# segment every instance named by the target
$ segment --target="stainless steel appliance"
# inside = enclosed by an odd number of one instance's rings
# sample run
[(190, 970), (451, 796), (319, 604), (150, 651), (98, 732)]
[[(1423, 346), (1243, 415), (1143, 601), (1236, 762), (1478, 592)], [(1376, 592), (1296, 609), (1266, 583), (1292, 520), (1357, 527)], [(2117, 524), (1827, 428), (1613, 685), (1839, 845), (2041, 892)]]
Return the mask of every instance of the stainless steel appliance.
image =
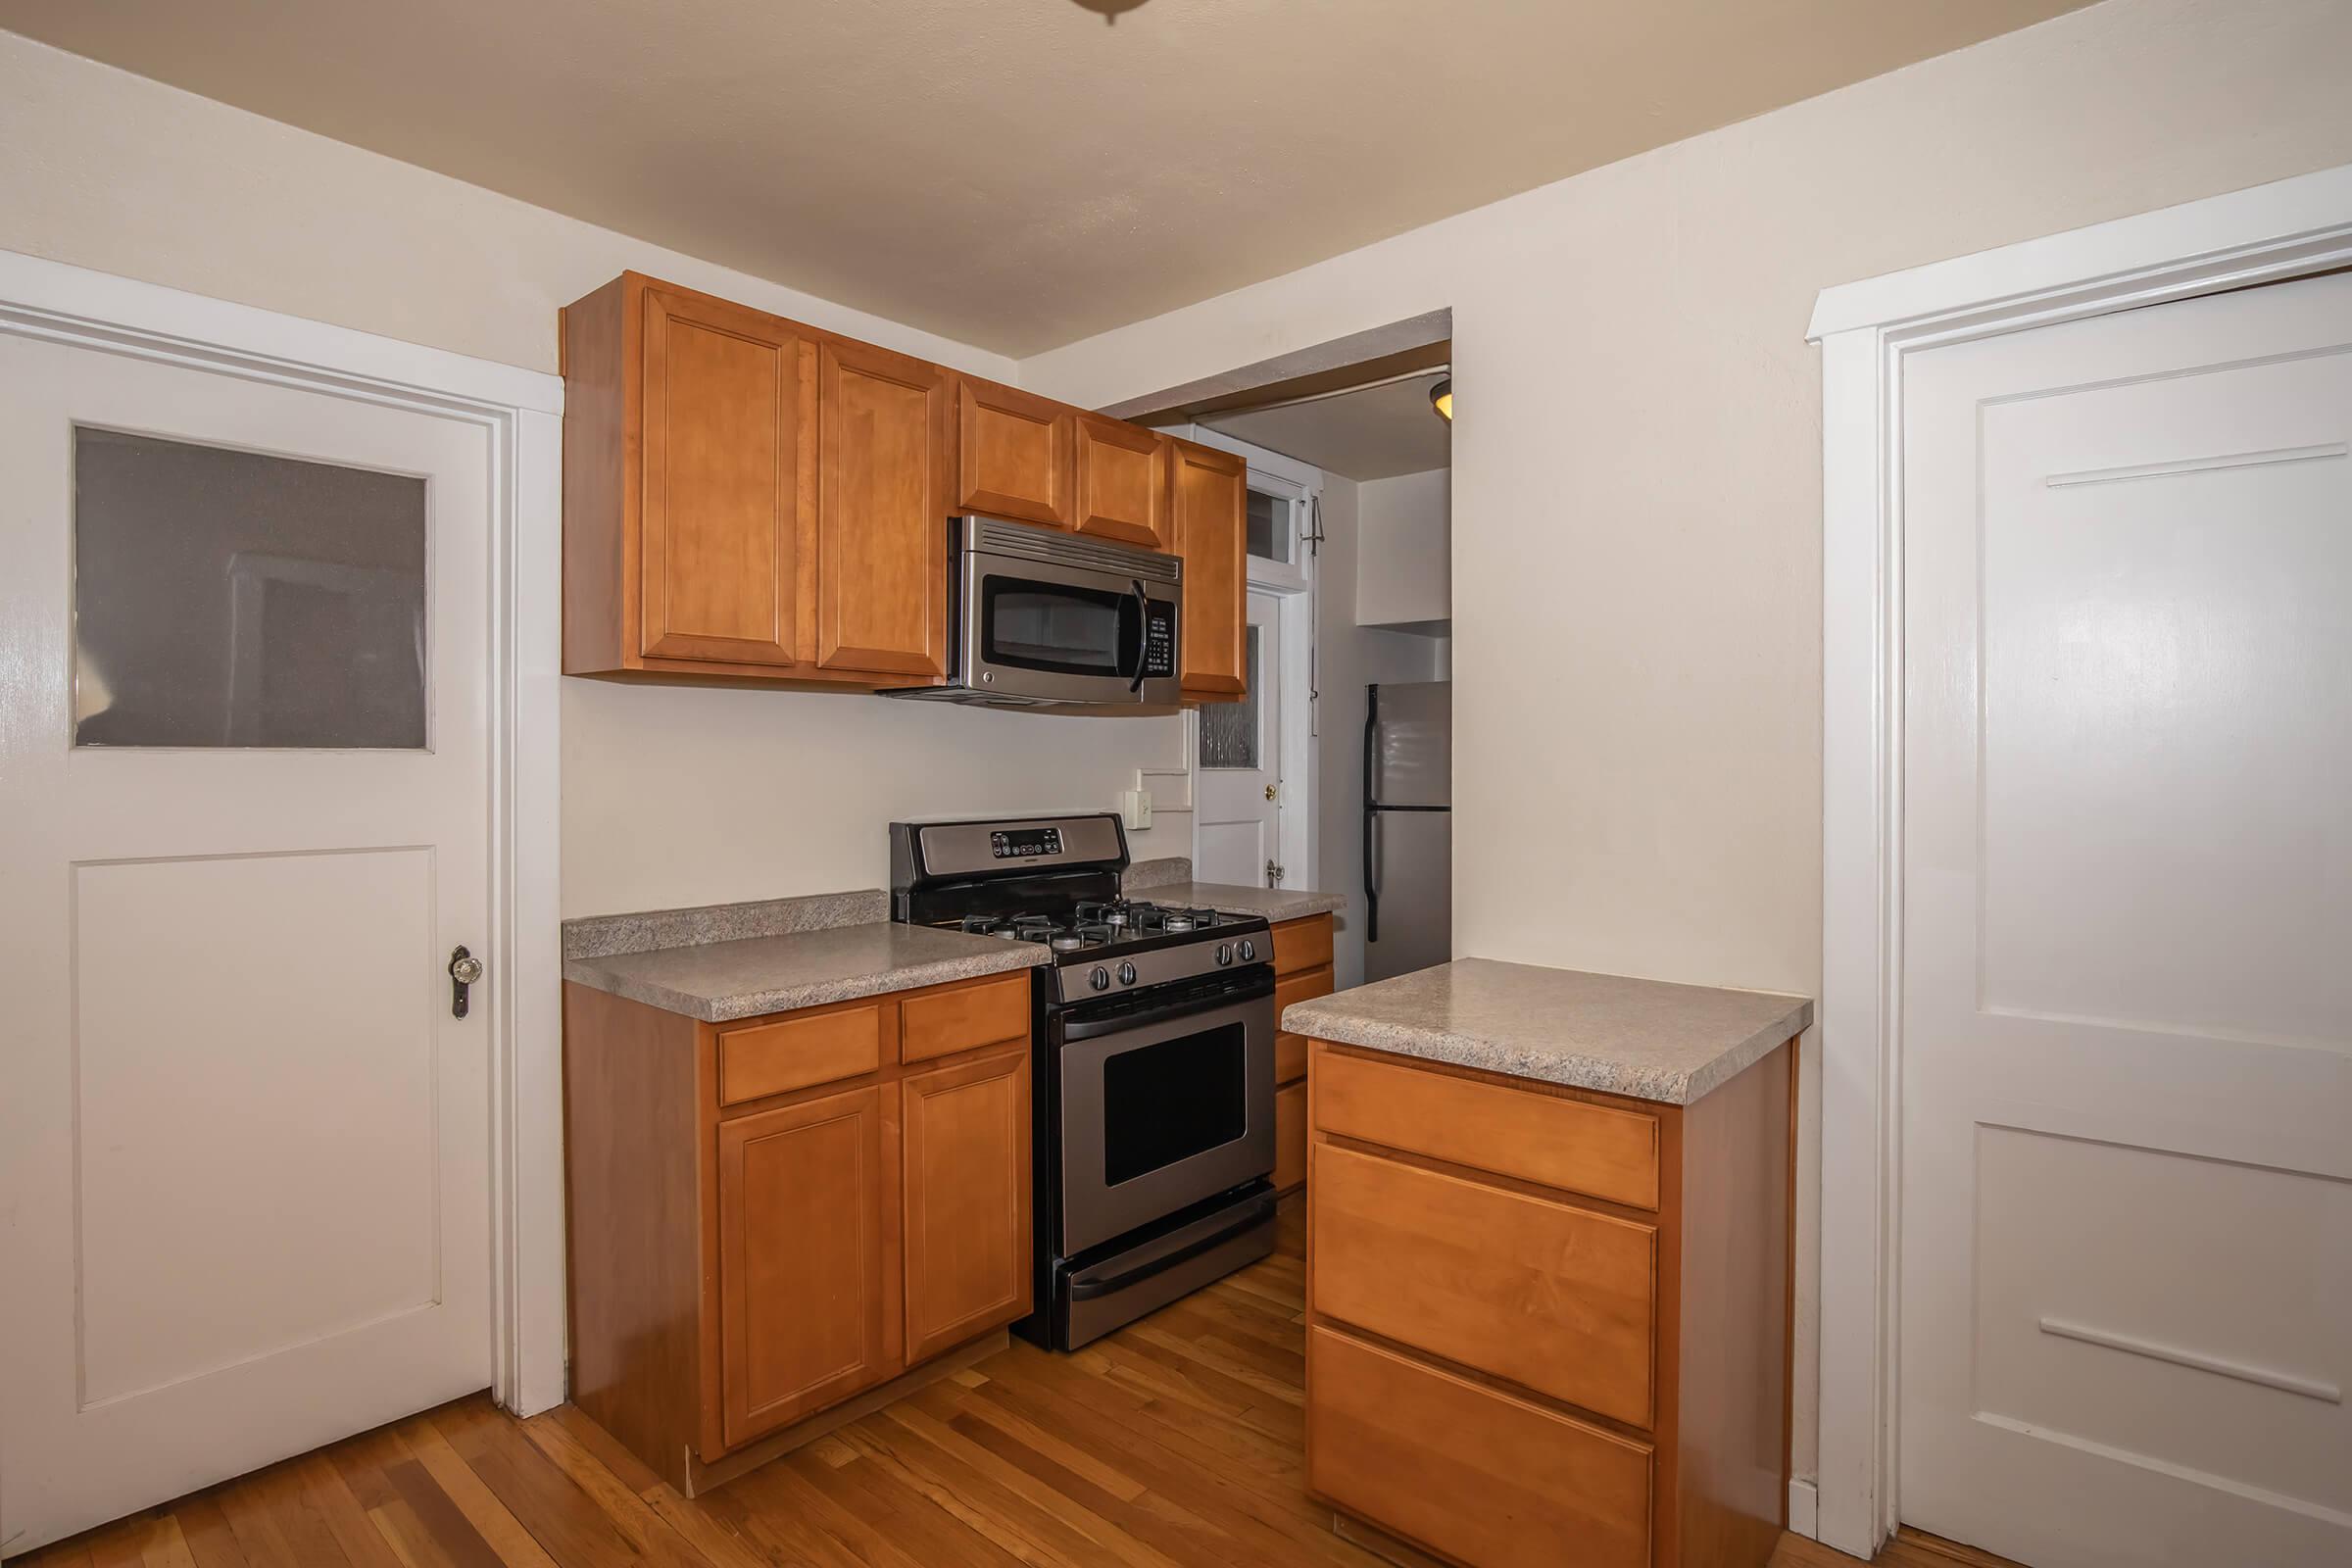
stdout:
[(1178, 647), (1183, 564), (1175, 557), (1047, 528), (972, 515), (948, 519), (951, 587), (948, 684), (891, 691), (896, 697), (1005, 707), (1171, 707), (1179, 701)]
[(1450, 960), (1450, 685), (1446, 682), (1376, 684), (1369, 687), (1364, 744), (1364, 798), (1363, 850), (1366, 904), (1366, 977), (1374, 981)]
[(1124, 901), (1119, 890), (1128, 853), (1118, 816), (1106, 813), (996, 820), (892, 824), (893, 918), (1048, 945), (1054, 961), (1037, 971), (1034, 994), (1035, 1312), (1015, 1330), (1049, 1348), (1072, 1349), (1272, 1250), (1274, 1243), (1274, 983), (1268, 923), (1263, 918)]

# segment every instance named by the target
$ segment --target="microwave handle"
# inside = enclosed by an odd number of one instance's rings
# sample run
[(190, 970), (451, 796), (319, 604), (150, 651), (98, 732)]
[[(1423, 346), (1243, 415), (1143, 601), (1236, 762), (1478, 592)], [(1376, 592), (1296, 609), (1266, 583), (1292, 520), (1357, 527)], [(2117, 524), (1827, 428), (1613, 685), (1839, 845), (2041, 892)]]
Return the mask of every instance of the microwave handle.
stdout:
[(1144, 585), (1140, 579), (1130, 579), (1136, 610), (1134, 666), (1130, 683), (1130, 694), (1138, 694), (1145, 679), (1148, 661), (1149, 629), (1149, 599)]

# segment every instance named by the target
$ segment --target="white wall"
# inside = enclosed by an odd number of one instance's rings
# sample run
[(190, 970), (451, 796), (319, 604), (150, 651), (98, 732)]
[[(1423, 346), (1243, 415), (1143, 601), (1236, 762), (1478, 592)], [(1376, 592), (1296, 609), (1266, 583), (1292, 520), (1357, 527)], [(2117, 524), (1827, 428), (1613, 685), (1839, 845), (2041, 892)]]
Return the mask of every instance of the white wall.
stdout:
[[(1025, 361), (1024, 384), (1091, 406), (1137, 397), (1433, 310), (1452, 310), (1452, 375), (1464, 394), (1452, 445), (1454, 502), (1476, 524), (1454, 534), (1456, 952), (1700, 982), (1816, 991), (1819, 972), (1820, 377), (1803, 330), (1820, 287), (2352, 161), (2352, 7), (2339, 0), (2112, 0), (2090, 9), (1452, 219), (1241, 291)], [(1811, 1472), (1818, 1083), (1808, 1084), (1801, 1152), (1796, 1463)]]
[(1314, 888), (1347, 895), (1349, 903), (1335, 920), (1335, 984), (1343, 989), (1363, 983), (1365, 962), (1361, 816), (1363, 800), (1361, 765), (1367, 684), (1443, 679), (1447, 638), (1360, 627), (1357, 584), (1362, 580), (1363, 496), (1373, 488), (1326, 471), (1323, 481), (1321, 520), (1325, 536), (1317, 561), (1317, 839)]
[[(547, 371), (557, 368), (557, 309), (630, 267), (1002, 380), (1014, 377), (1010, 361), (612, 232), (0, 32), (0, 247)], [(566, 915), (876, 885), (887, 878), (886, 824), (894, 814), (1057, 807), (1110, 808), (1139, 765), (1174, 765), (1181, 757), (1180, 721), (1073, 718), (960, 710), (854, 696), (608, 684), (564, 682), (564, 902)], [(1134, 843), (1137, 855), (1187, 853), (1190, 816), (1168, 812)]]
[(1359, 547), (1355, 588), (1357, 622), (1366, 625), (1396, 625), (1443, 621), (1451, 615), (1450, 550), (1450, 468), (1441, 468), (1359, 483)]

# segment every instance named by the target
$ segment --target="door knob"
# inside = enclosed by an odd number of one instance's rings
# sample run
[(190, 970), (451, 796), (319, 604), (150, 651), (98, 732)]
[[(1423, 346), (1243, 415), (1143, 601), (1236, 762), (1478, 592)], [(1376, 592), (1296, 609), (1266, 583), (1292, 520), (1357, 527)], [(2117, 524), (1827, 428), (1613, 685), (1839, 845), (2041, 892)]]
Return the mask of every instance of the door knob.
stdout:
[(452, 1016), (463, 1019), (469, 1014), (469, 988), (483, 978), (484, 965), (465, 945), (453, 948), (448, 969), (452, 984)]

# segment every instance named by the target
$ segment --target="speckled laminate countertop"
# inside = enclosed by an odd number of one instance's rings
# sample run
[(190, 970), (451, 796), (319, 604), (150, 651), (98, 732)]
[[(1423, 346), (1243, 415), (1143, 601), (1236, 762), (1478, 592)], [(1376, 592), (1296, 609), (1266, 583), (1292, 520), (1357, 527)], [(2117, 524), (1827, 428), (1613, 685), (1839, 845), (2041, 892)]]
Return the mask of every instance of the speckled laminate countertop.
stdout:
[(1038, 966), (1054, 956), (1045, 946), (880, 920), (566, 960), (564, 973), (568, 981), (707, 1021), (724, 1021)]
[(1146, 887), (1135, 894), (1160, 905), (1211, 908), (1233, 913), (1261, 915), (1274, 923), (1336, 911), (1347, 906), (1346, 896), (1300, 890), (1254, 888), (1246, 886), (1187, 881)]
[(1810, 1025), (1814, 1003), (1800, 996), (1693, 986), (1468, 957), (1289, 1006), (1280, 1027), (1315, 1038), (1557, 1084), (1675, 1104), (1694, 1102)]

